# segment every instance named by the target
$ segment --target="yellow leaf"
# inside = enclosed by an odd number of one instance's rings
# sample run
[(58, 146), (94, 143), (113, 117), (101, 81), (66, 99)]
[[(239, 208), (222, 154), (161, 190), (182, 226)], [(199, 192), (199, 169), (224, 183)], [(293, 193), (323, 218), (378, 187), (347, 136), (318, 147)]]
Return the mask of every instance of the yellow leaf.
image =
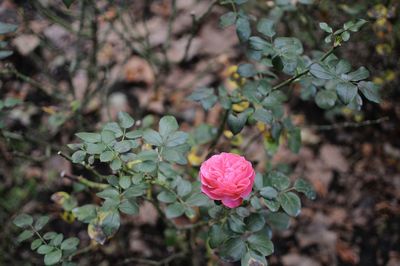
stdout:
[(249, 108), (250, 104), (248, 101), (243, 101), (239, 103), (237, 103), (232, 105), (232, 110), (233, 110), (238, 113), (242, 112), (248, 108)]

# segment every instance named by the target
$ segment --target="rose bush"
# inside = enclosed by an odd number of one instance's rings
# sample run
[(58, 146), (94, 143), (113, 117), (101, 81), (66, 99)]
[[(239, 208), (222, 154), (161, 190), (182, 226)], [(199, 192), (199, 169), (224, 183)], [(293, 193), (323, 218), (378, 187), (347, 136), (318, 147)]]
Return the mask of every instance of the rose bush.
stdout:
[[(320, 23), (320, 27), (326, 34), (323, 39), (326, 44), (307, 54), (300, 39), (294, 37), (276, 36), (286, 31), (279, 31), (277, 26), (285, 13), (294, 10), (296, 3), (310, 4), (314, 1), (268, 1), (268, 6), (259, 1), (255, 4), (269, 10), (269, 14), (247, 14), (246, 0), (221, 0), (219, 4), (228, 6), (231, 10), (222, 15), (220, 22), (222, 27), (234, 26), (240, 43), (247, 48), (246, 53), (251, 63), (243, 62), (234, 68), (233, 89), (222, 84), (216, 88), (197, 88), (188, 98), (201, 104), (206, 111), (217, 105), (222, 117), (218, 125), (201, 125), (185, 132), (179, 130), (178, 122), (174, 116), (163, 116), (159, 120), (153, 116), (140, 117), (137, 121), (125, 112), (118, 113), (118, 122), (108, 122), (97, 132), (80, 132), (75, 134), (79, 141), (69, 145), (71, 156), (60, 150), (59, 154), (76, 166), (77, 172), (87, 176), (68, 174), (62, 176), (80, 184), (80, 188), (69, 193), (57, 192), (52, 197), (60, 210), (73, 221), (77, 220), (87, 225), (88, 236), (94, 244), (79, 248), (80, 240), (74, 237), (64, 238), (64, 234), (53, 232), (42, 233), (49, 219), (48, 215), (37, 218), (22, 213), (14, 220), (14, 224), (25, 230), (17, 237), (20, 242), (33, 238), (31, 249), (44, 256), (44, 262), (49, 265), (60, 263), (71, 265), (75, 257), (85, 252), (97, 250), (97, 245), (103, 245), (117, 234), (125, 215), (137, 215), (143, 202), (152, 203), (159, 216), (169, 247), (175, 253), (161, 261), (149, 263), (153, 265), (169, 264), (174, 259), (190, 260), (196, 258), (195, 253), (207, 251), (207, 260), (214, 261), (214, 254), (227, 261), (241, 261), (242, 265), (267, 265), (266, 257), (275, 251), (272, 241), (273, 231), (287, 229), (291, 218), (300, 214), (301, 206), (300, 193), (313, 200), (316, 195), (310, 184), (304, 179), (292, 180), (289, 170), (268, 163), (259, 168), (264, 172), (255, 172), (252, 163), (240, 155), (246, 155), (250, 141), (258, 141), (265, 149), (266, 156), (272, 156), (282, 143), (294, 152), (299, 152), (301, 144), (301, 129), (293, 123), (284, 106), (290, 96), (296, 96), (290, 86), (295, 82), (303, 100), (314, 100), (316, 105), (324, 109), (344, 107), (359, 111), (364, 98), (379, 103), (378, 86), (367, 80), (370, 72), (363, 66), (354, 71), (348, 61), (337, 57), (334, 52), (365, 24), (365, 20), (349, 21), (336, 30), (326, 23)], [(234, 138), (240, 139), (242, 132), (256, 132), (245, 145), (234, 144)], [(77, 196), (90, 191), (97, 191), (89, 197)], [(195, 28), (203, 20), (193, 16)], [(229, 141), (223, 142), (224, 131), (228, 131)], [(213, 155), (202, 163), (199, 170), (197, 162), (209, 157)], [(185, 51), (190, 51), (190, 37)], [(218, 1), (211, 1), (210, 10)], [(256, 21), (257, 15), (267, 16)], [(198, 247), (197, 243), (203, 243), (205, 247)], [(93, 203), (88, 203), (86, 199), (92, 199)], [(188, 151), (194, 152), (188, 158)], [(124, 260), (133, 262), (135, 258)]]
[(207, 196), (214, 200), (221, 200), (224, 205), (230, 208), (234, 208), (240, 206), (244, 198), (248, 197), (252, 190), (255, 176), (255, 172), (252, 166), (252, 164), (243, 157), (236, 154), (228, 153), (223, 152), (222, 154), (214, 155), (202, 164), (200, 169), (201, 189)]

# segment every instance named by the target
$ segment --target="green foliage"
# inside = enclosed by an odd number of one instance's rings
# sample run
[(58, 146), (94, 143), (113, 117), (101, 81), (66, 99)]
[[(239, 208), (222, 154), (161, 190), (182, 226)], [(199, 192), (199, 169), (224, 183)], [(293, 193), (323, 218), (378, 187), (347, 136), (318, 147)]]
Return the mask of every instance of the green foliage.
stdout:
[[(316, 198), (316, 193), (309, 182), (303, 179), (297, 179), (293, 182), (286, 172), (270, 169), (263, 174), (257, 173), (255, 183), (251, 193), (239, 207), (232, 209), (225, 207), (218, 201), (213, 201), (200, 191), (200, 183), (194, 180), (198, 170), (192, 161), (188, 166), (188, 152), (200, 150), (206, 145), (211, 156), (225, 129), (229, 129), (232, 141), (243, 132), (263, 126), (263, 141), (268, 155), (276, 151), (283, 140), (292, 152), (298, 153), (301, 147), (301, 130), (291, 120), (284, 108), (285, 103), (294, 95), (289, 88), (296, 83), (301, 89), (301, 99), (313, 101), (319, 108), (328, 110), (345, 106), (359, 111), (363, 102), (363, 97), (372, 102), (380, 103), (379, 87), (368, 80), (370, 73), (364, 66), (354, 69), (348, 61), (337, 57), (334, 53), (366, 24), (365, 19), (346, 22), (341, 28), (335, 29), (323, 21), (318, 24), (325, 35), (323, 39), (327, 49), (306, 54), (302, 40), (293, 36), (282, 36), (278, 24), (285, 11), (294, 10), (296, 3), (311, 5), (313, 0), (277, 0), (271, 12), (260, 18), (249, 12), (245, 0), (220, 0), (221, 4), (231, 9), (221, 16), (219, 23), (222, 28), (234, 26), (239, 41), (246, 51), (249, 62), (240, 62), (234, 74), (238, 76), (233, 89), (218, 85), (214, 88), (206, 87), (196, 89), (188, 98), (200, 104), (207, 111), (219, 104), (223, 111), (218, 128), (204, 124), (195, 128), (189, 133), (180, 131), (178, 122), (173, 115), (162, 116), (155, 127), (154, 116), (148, 116), (137, 122), (126, 112), (118, 113), (117, 122), (106, 123), (98, 132), (79, 132), (75, 134), (79, 142), (67, 146), (71, 149), (71, 156), (66, 158), (88, 170), (92, 170), (98, 180), (92, 181), (82, 177), (76, 178), (84, 187), (95, 190), (96, 204), (80, 205), (73, 195), (63, 192), (53, 194), (52, 199), (79, 221), (87, 225), (87, 231), (90, 239), (102, 245), (117, 234), (124, 216), (139, 214), (142, 202), (148, 201), (155, 205), (164, 219), (166, 230), (166, 240), (176, 246), (177, 239), (190, 234), (180, 234), (185, 230), (191, 230), (191, 236), (196, 237), (197, 231), (205, 234), (210, 249), (217, 249), (220, 257), (228, 261), (241, 261), (242, 265), (267, 265), (266, 257), (274, 253), (274, 246), (271, 240), (273, 230), (287, 230), (291, 219), (301, 213), (301, 194), (312, 200)], [(20, 242), (31, 239), (31, 249), (44, 256), (44, 264), (49, 265), (68, 262), (75, 255), (79, 245), (79, 239), (54, 232), (40, 233), (49, 220), (46, 215), (35, 219), (25, 213), (14, 218), (14, 224), (23, 230), (16, 239)], [(9, 98), (0, 102), (0, 110), (20, 104), (17, 99)], [(0, 35), (17, 30), (14, 25), (0, 23)], [(94, 170), (99, 162), (108, 168), (108, 175), (104, 176)], [(183, 215), (191, 222), (185, 226), (173, 222)], [(64, 0), (64, 5), (68, 8), (76, 1)], [(240, 144), (235, 146), (239, 152), (245, 153)]]
[[(16, 31), (18, 27), (17, 25), (6, 23), (0, 22), (0, 36), (3, 35), (11, 33)], [(13, 54), (13, 51), (9, 50), (3, 50), (6, 46), (7, 48), (8, 43), (4, 41), (0, 41), (0, 60), (5, 58), (8, 57)], [(5, 106), (8, 107), (12, 107), (10, 106)], [(1, 106), (1, 103), (0, 105)], [(0, 109), (1, 111), (1, 108)]]
[(68, 262), (72, 256), (77, 250), (80, 241), (77, 237), (72, 237), (64, 239), (64, 234), (53, 232), (48, 232), (43, 235), (41, 231), (49, 221), (49, 216), (41, 216), (34, 220), (33, 217), (27, 214), (21, 214), (14, 218), (13, 223), (19, 227), (25, 229), (17, 238), (17, 242), (22, 242), (37, 236), (37, 238), (33, 239), (30, 244), (31, 250), (36, 251), (39, 255), (43, 255), (44, 265), (52, 265), (64, 262)]

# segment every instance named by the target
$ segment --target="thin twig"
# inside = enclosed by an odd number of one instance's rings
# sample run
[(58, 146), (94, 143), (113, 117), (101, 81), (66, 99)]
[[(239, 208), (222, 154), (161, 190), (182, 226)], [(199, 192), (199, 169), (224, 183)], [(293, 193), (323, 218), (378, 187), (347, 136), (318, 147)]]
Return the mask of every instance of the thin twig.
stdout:
[[(85, 169), (91, 172), (97, 177), (100, 179), (105, 179), (105, 176), (102, 175), (96, 171), (96, 170), (89, 166), (85, 164), (81, 164)], [(67, 155), (63, 153), (60, 151), (58, 151), (58, 155), (64, 158), (72, 163), (74, 163), (71, 158)]]
[(188, 41), (186, 45), (184, 55), (180, 62), (182, 63), (187, 61), (187, 56), (188, 58), (190, 48), (193, 40), (200, 27), (204, 20), (212, 10), (215, 4), (217, 4), (218, 0), (212, 0), (207, 9), (202, 15), (197, 18), (196, 18), (195, 14), (191, 13), (192, 19), (192, 24), (191, 33), (189, 37)]
[(218, 142), (222, 135), (224, 130), (227, 119), (229, 114), (229, 110), (225, 110), (225, 112), (222, 120), (220, 125), (218, 129), (217, 135), (215, 136), (208, 149), (207, 159), (211, 155), (215, 148), (218, 143)]
[[(61, 100), (66, 99), (58, 95), (51, 95), (46, 88), (46, 87), (37, 81), (25, 75), (17, 70), (14, 66), (10, 65), (9, 64), (7, 68), (0, 71), (0, 75), (5, 75), (12, 74), (14, 75), (19, 79), (30, 84), (41, 91), (47, 96), (52, 98), (53, 97), (57, 99), (57, 100)], [(56, 91), (56, 89), (55, 88), (51, 88), (52, 91)]]
[(303, 127), (308, 128), (309, 128), (321, 131), (338, 129), (345, 128), (356, 128), (373, 125), (382, 123), (389, 120), (389, 117), (383, 117), (378, 119), (372, 120), (368, 120), (361, 122), (347, 122), (339, 123), (328, 125), (307, 125)]

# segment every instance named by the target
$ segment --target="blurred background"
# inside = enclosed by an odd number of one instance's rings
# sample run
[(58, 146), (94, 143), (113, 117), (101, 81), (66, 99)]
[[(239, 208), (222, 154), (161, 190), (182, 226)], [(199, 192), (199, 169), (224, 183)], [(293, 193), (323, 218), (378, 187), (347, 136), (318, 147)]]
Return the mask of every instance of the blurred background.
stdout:
[[(41, 265), (42, 259), (31, 252), (28, 244), (18, 245), (15, 240), (16, 230), (10, 220), (17, 212), (48, 213), (54, 218), (50, 225), (51, 229), (79, 237), (83, 243), (90, 243), (86, 228), (51, 198), (56, 191), (68, 191), (82, 201), (82, 187), (60, 177), (61, 172), (78, 174), (82, 172), (56, 154), (60, 150), (69, 153), (66, 144), (74, 142), (74, 132), (96, 130), (122, 110), (149, 124), (164, 114), (176, 115), (184, 131), (209, 132), (220, 121), (220, 106), (206, 112), (197, 104), (187, 100), (187, 96), (197, 88), (204, 86), (235, 86), (236, 65), (247, 60), (243, 48), (239, 45), (234, 28), (220, 29), (218, 20), (227, 10), (216, 1), (197, 0), (96, 1), (41, 0), (23, 1), (1, 0), (0, 5), (0, 21), (17, 25), (16, 32), (0, 35), (0, 39), (13, 54), (0, 61), (0, 265)], [(317, 0), (311, 5), (304, 5), (295, 0), (251, 1), (246, 7), (255, 16), (274, 15), (279, 22), (277, 30), (279, 36), (293, 36), (302, 40), (306, 53), (324, 48), (324, 34), (317, 23), (321, 20), (339, 28), (345, 21), (356, 18), (366, 19), (370, 22), (336, 53), (351, 62), (354, 68), (364, 65), (370, 70), (374, 82), (382, 86), (382, 104), (366, 102), (362, 110), (357, 112), (344, 108), (322, 111), (312, 102), (305, 100), (298, 87), (294, 86), (286, 108), (302, 131), (303, 146), (298, 156), (282, 146), (273, 156), (266, 156), (261, 142), (251, 141), (251, 132), (233, 138), (227, 133), (221, 150), (241, 150), (246, 143), (246, 157), (256, 162), (259, 170), (272, 163), (296, 176), (306, 177), (315, 186), (318, 196), (316, 201), (305, 201), (301, 215), (292, 221), (291, 228), (274, 235), (275, 252), (269, 259), (270, 265), (302, 266), (335, 265), (400, 265), (400, 104), (399, 74), (400, 28), (399, 1), (381, 1), (369, 0), (339, 1)], [(168, 233), (151, 205), (143, 204), (138, 217), (125, 217), (119, 233), (105, 245), (78, 257), (79, 265), (109, 265), (132, 256), (162, 258), (169, 252)], [(198, 163), (198, 151), (192, 151), (189, 160), (195, 170)]]

